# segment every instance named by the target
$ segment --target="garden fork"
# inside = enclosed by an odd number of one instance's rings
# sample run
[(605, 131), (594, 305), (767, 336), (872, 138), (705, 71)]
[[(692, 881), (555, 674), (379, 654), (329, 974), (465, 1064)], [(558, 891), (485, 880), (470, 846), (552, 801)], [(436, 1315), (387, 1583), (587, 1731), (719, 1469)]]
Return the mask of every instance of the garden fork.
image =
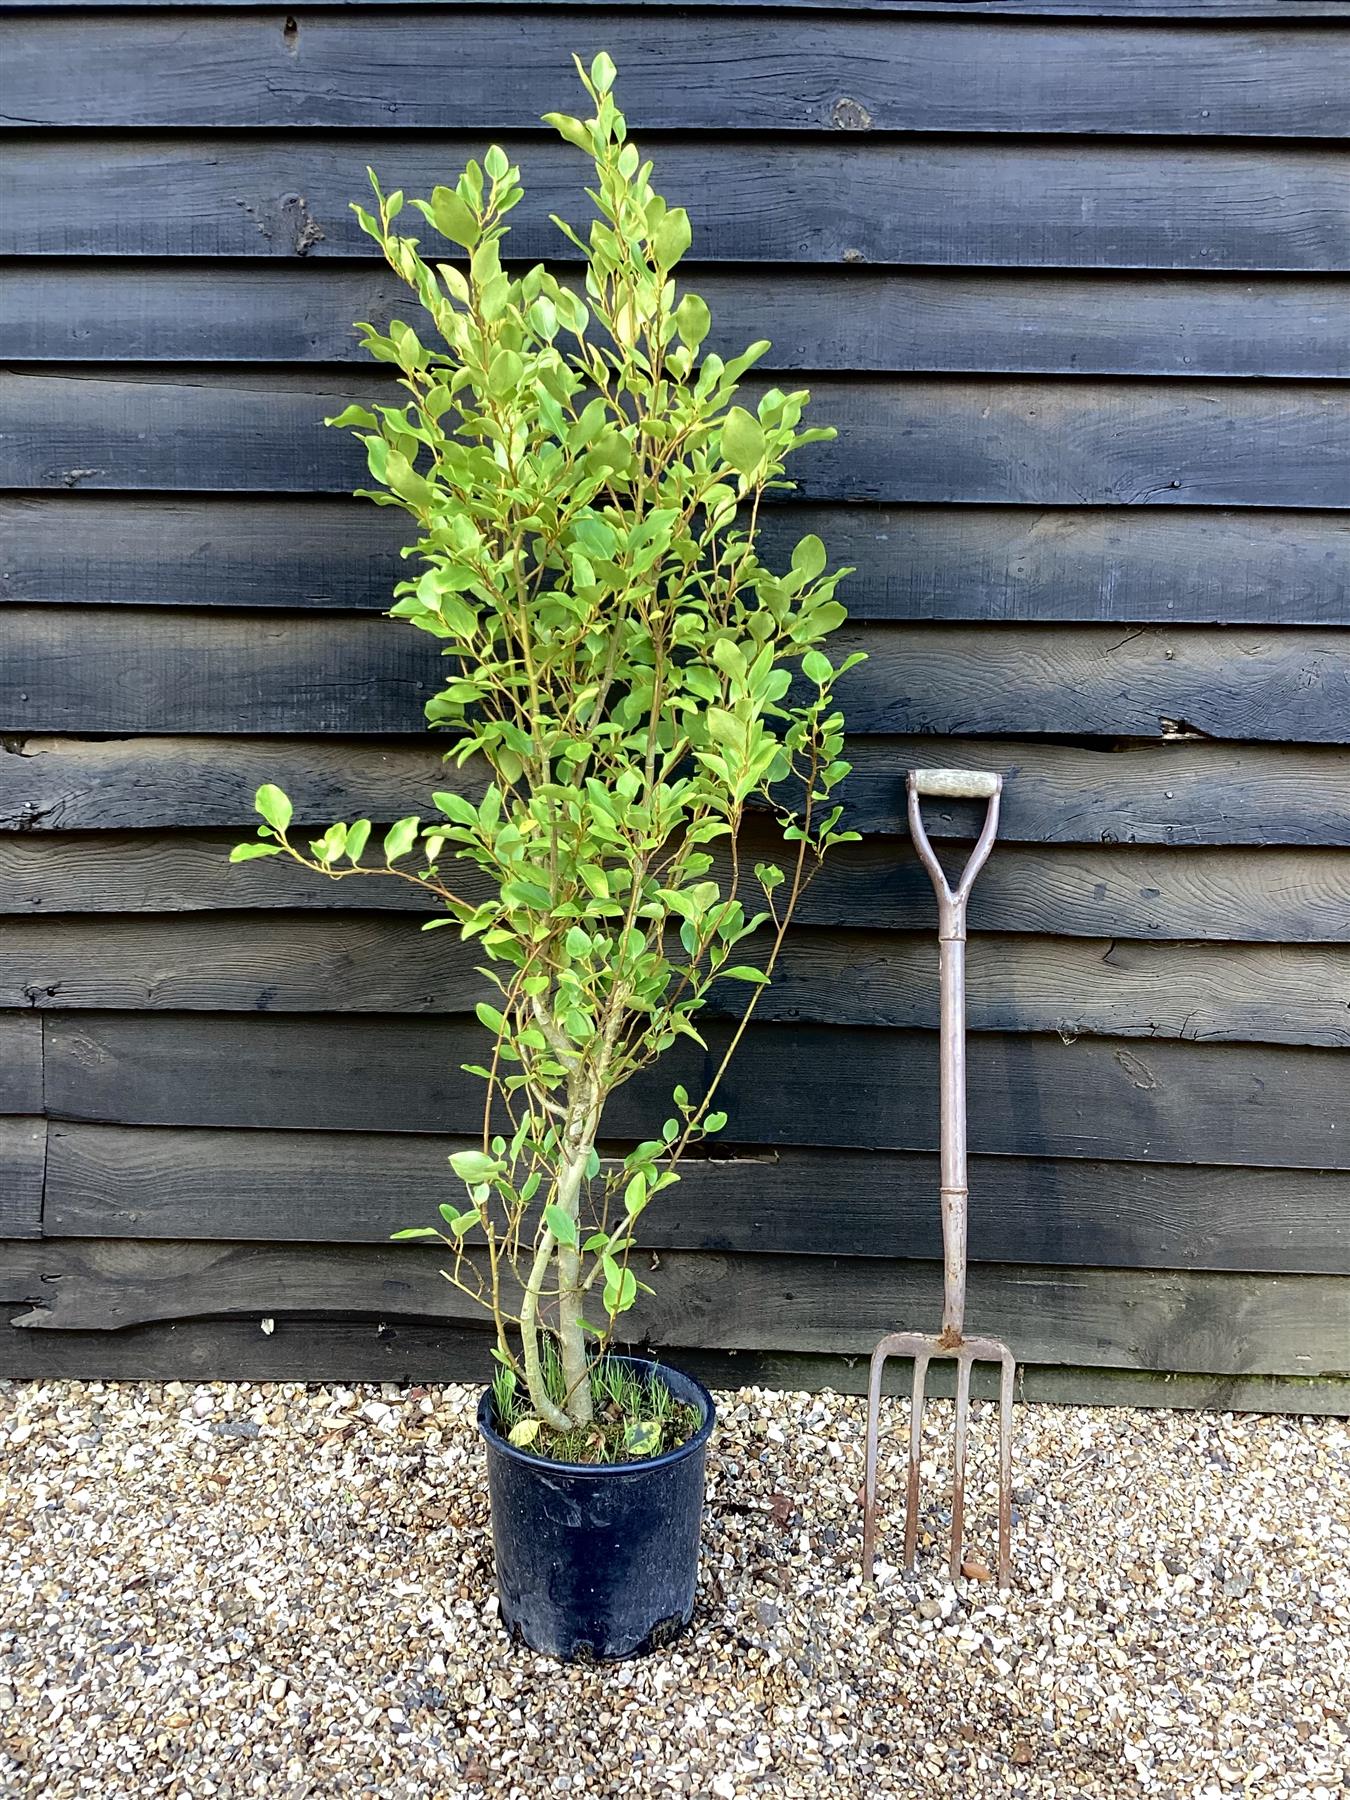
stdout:
[[(1016, 1364), (1011, 1351), (998, 1340), (964, 1336), (968, 1197), (966, 1137), (965, 1011), (966, 909), (970, 891), (992, 848), (997, 829), (1002, 780), (998, 774), (950, 770), (910, 770), (907, 780), (908, 821), (915, 848), (932, 882), (938, 902), (940, 978), (940, 1196), (944, 1263), (944, 1308), (940, 1333), (896, 1332), (881, 1339), (871, 1357), (866, 1434), (863, 1579), (871, 1582), (876, 1542), (876, 1500), (879, 1418), (883, 1365), (892, 1355), (914, 1358), (904, 1544), (905, 1568), (913, 1568), (917, 1541), (921, 1435), (926, 1370), (933, 1357), (951, 1357), (957, 1362), (953, 1493), (949, 1561), (951, 1580), (957, 1580), (962, 1564), (965, 1469), (971, 1371), (976, 1360), (1001, 1364), (999, 1427), (998, 1580), (1002, 1588), (1009, 1583), (1011, 1507), (1011, 1417)], [(954, 893), (921, 822), (921, 801), (923, 796), (986, 799), (984, 826)]]

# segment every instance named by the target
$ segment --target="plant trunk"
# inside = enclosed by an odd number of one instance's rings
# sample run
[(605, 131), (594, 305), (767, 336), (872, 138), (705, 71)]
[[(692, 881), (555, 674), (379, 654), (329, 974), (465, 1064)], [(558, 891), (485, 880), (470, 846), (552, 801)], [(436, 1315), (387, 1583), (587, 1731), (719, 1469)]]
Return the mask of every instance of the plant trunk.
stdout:
[[(526, 1384), (535, 1413), (555, 1430), (564, 1431), (589, 1424), (593, 1416), (584, 1326), (584, 1297), (578, 1248), (561, 1242), (546, 1228), (532, 1265), (521, 1316)], [(580, 1194), (594, 1142), (596, 1123), (593, 1097), (588, 1095), (574, 1106), (564, 1133), (567, 1152), (555, 1192), (555, 1201), (573, 1221), (574, 1236), (579, 1235)], [(539, 1345), (538, 1307), (550, 1267), (557, 1271), (557, 1332), (566, 1393), (561, 1409), (549, 1396), (546, 1388)]]

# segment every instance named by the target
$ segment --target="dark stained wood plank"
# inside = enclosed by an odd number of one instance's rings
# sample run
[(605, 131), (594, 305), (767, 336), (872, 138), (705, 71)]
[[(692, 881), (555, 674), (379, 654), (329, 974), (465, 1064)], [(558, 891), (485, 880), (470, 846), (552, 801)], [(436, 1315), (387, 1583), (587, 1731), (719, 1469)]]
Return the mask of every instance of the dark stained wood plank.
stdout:
[[(1064, 936), (1296, 943), (1350, 943), (1350, 854), (1342, 850), (1024, 846), (1005, 841), (981, 877), (971, 900), (970, 927), (979, 932), (1035, 932)], [(9, 832), (0, 832), (0, 917), (209, 912), (214, 909), (417, 912), (435, 909), (432, 898), (401, 882), (332, 883), (282, 861), (231, 866), (227, 854), (240, 832)], [(894, 930), (925, 930), (933, 920), (932, 890), (907, 841), (878, 837), (837, 849), (799, 902), (801, 924)], [(743, 862), (772, 856), (771, 827), (747, 835)], [(455, 875), (465, 892), (472, 890), (471, 870)]]
[[(152, 1129), (57, 1123), (50, 1128), (45, 1229), (51, 1236), (144, 1239), (209, 1237), (229, 1241), (380, 1243), (407, 1224), (436, 1223), (435, 1204), (456, 1186), (446, 1158), (471, 1140), (387, 1134)], [(1350, 1177), (1341, 1172), (1196, 1167), (977, 1156), (971, 1164), (973, 1258), (988, 1262), (1350, 1274)], [(646, 1218), (643, 1242), (656, 1248), (888, 1257), (901, 1245), (916, 1258), (941, 1258), (936, 1158), (929, 1154), (787, 1150), (686, 1161), (681, 1181)]]
[[(284, 1315), (267, 1335), (250, 1319), (198, 1319), (102, 1332), (7, 1330), (4, 1317), (22, 1308), (0, 1306), (0, 1377), (23, 1379), (204, 1380), (415, 1383), (433, 1386), (449, 1380), (482, 1381), (489, 1365), (483, 1328), (334, 1315)], [(1350, 1381), (1329, 1375), (1316, 1380), (1296, 1377), (1188, 1375), (1021, 1363), (1018, 1368), (1018, 1403), (1137, 1406), (1338, 1416), (1350, 1414)], [(746, 1385), (862, 1394), (866, 1378), (866, 1358), (785, 1352), (715, 1352), (662, 1346), (664, 1359), (697, 1375), (715, 1390)], [(887, 1364), (886, 1392), (908, 1394), (908, 1366), (898, 1361)], [(929, 1368), (929, 1392), (949, 1395), (951, 1363)], [(971, 1391), (989, 1399), (978, 1364)]]
[(866, 651), (869, 660), (840, 691), (851, 729), (860, 734), (895, 732), (936, 734), (1040, 732), (1064, 735), (1173, 736), (1180, 732), (1237, 740), (1344, 742), (1350, 737), (1350, 633), (1323, 632), (1090, 627), (928, 625), (848, 629), (838, 641)]
[[(681, 268), (682, 285), (703, 294), (713, 312), (709, 346), (728, 356), (759, 337), (774, 345), (764, 366), (783, 370), (1111, 375), (1343, 377), (1350, 373), (1350, 346), (1341, 327), (1345, 279), (1046, 272), (1037, 270), (812, 268), (742, 270), (690, 264)], [(0, 264), (0, 358), (16, 361), (347, 363), (369, 367), (351, 321), (407, 316), (409, 291), (389, 272), (375, 265), (335, 261), (199, 263), (177, 261), (45, 259)]]
[[(836, 654), (861, 649), (869, 658), (840, 689), (850, 727), (857, 735), (1042, 733), (1152, 738), (1198, 733), (1217, 738), (1314, 744), (1350, 742), (1350, 630), (1000, 626), (945, 624), (852, 626), (838, 635)], [(2, 732), (425, 734), (424, 703), (447, 679), (439, 641), (381, 617), (222, 613), (48, 606), (8, 608), (0, 724)]]
[(43, 1192), (48, 1123), (42, 1118), (0, 1117), (0, 1239), (28, 1239), (41, 1237), (43, 1225)]
[[(1343, 1277), (1109, 1271), (975, 1265), (970, 1273), (970, 1310), (992, 1334), (1011, 1340), (1028, 1361), (1227, 1374), (1343, 1372), (1350, 1352), (1350, 1316)], [(198, 1315), (273, 1316), (299, 1310), (348, 1309), (459, 1322), (474, 1317), (470, 1302), (437, 1276), (435, 1252), (415, 1247), (269, 1246), (55, 1239), (12, 1252), (0, 1277), (0, 1299), (12, 1303), (41, 1295), (38, 1305), (12, 1322), (31, 1331), (106, 1330)], [(674, 1251), (661, 1258), (661, 1288), (633, 1313), (633, 1327), (661, 1343), (678, 1336), (688, 1347), (864, 1353), (896, 1319), (929, 1315), (936, 1265), (919, 1262), (768, 1256), (743, 1257)]]
[(573, 52), (588, 62), (603, 48), (618, 62), (623, 110), (640, 130), (1081, 133), (1297, 137), (1350, 136), (1350, 42), (1335, 27), (1298, 26), (1280, 31), (1178, 26), (1167, 33), (1125, 25), (808, 15), (781, 22), (756, 14), (570, 10), (564, 15), (458, 7), (406, 15), (302, 8), (285, 18), (215, 9), (168, 15), (114, 13), (92, 32), (81, 14), (16, 17), (0, 33), (7, 74), (0, 124), (196, 128), (249, 127), (530, 130), (543, 113), (574, 102), (564, 75)]
[[(328, 1019), (291, 1015), (55, 1013), (45, 1016), (46, 1112), (53, 1118), (120, 1124), (473, 1133), (481, 1112), (482, 1084), (459, 1067), (481, 1055), (482, 1027), (453, 1020), (348, 1018), (338, 1031)], [(975, 1034), (969, 1052), (971, 1147), (974, 1153), (1297, 1168), (1350, 1168), (1350, 1134), (1344, 1130), (1344, 1058), (1338, 1051), (1257, 1045), (1213, 1045), (1087, 1037)], [(931, 1150), (936, 1147), (936, 1042), (931, 1033), (802, 1025), (752, 1027), (720, 1091), (729, 1143)], [(638, 1080), (614, 1096), (606, 1125), (618, 1137), (645, 1133), (665, 1111), (672, 1081), (701, 1092), (713, 1065), (692, 1047), (663, 1064), (658, 1081)], [(709, 1058), (718, 1054), (726, 1027), (708, 1025)]]
[(0, 1115), (35, 1115), (44, 1112), (43, 1071), (43, 1029), (41, 1020), (32, 1013), (0, 1012)]
[[(424, 935), (414, 919), (375, 915), (224, 919), (200, 914), (174, 918), (14, 919), (0, 936), (0, 1006), (54, 1011), (105, 1010), (432, 1015), (465, 1014), (493, 993), (477, 970), (482, 953), (450, 931)], [(1350, 958), (1340, 946), (1185, 945), (1024, 936), (972, 938), (967, 968), (967, 1018), (972, 1030), (1350, 1047)], [(772, 985), (758, 1001), (760, 1021), (937, 1029), (937, 956), (930, 935), (854, 930), (829, 932), (802, 926), (789, 934)], [(724, 984), (712, 990), (708, 1016), (740, 1016), (745, 990)], [(751, 944), (746, 957), (757, 962), (765, 952)]]
[[(837, 427), (838, 442), (807, 447), (793, 471), (806, 499), (1069, 506), (1257, 506), (1350, 509), (1350, 384), (1084, 382), (1071, 380), (995, 384), (945, 379), (863, 381), (826, 377), (814, 383), (811, 421)], [(369, 479), (360, 444), (321, 422), (351, 399), (369, 402), (393, 396), (388, 381), (368, 374), (197, 372), (175, 375), (22, 373), (0, 376), (0, 487), (344, 494)]]
[[(1006, 776), (1000, 833), (1003, 843), (1222, 845), (1350, 846), (1350, 763), (1341, 749), (1176, 740), (1156, 745), (1104, 742), (1094, 748), (1023, 741), (902, 737), (850, 745), (854, 769), (845, 787), (850, 823), (862, 833), (894, 835), (904, 831), (904, 771), (911, 766), (995, 767)], [(322, 827), (335, 818), (368, 816), (381, 821), (427, 811), (429, 793), (444, 786), (476, 792), (477, 770), (447, 768), (433, 743), (153, 737), (103, 741), (33, 735), (0, 740), (0, 830), (39, 831), (253, 827), (253, 795), (262, 781), (277, 781), (293, 797), (298, 821)], [(969, 803), (939, 801), (924, 810), (934, 837), (973, 838), (979, 819)]]
[[(682, 141), (660, 143), (654, 180), (673, 203), (698, 202), (694, 256), (707, 261), (849, 262), (1057, 267), (1336, 272), (1350, 263), (1350, 219), (1343, 205), (1343, 164), (1335, 148), (1234, 145), (900, 140), (845, 133), (796, 148), (789, 167), (772, 142)], [(347, 208), (367, 191), (365, 168), (374, 165), (386, 186), (423, 194), (482, 150), (482, 134), (141, 135), (123, 140), (44, 131), (14, 143), (0, 176), (1, 252), (24, 255), (327, 257), (374, 254)], [(527, 191), (509, 241), (512, 254), (532, 258), (564, 254), (549, 214), (584, 219), (584, 166), (578, 152), (538, 135), (508, 140), (504, 147), (520, 162)]]
[[(699, 10), (749, 6), (771, 14), (784, 11), (839, 11), (881, 15), (923, 13), (1001, 16), (1067, 17), (1085, 19), (1283, 19), (1344, 19), (1346, 0), (831, 0), (827, 8), (818, 0), (684, 0), (685, 6)], [(327, 0), (331, 7), (375, 6), (440, 8), (447, 0)], [(25, 0), (24, 11), (68, 7), (69, 0)], [(181, 8), (184, 0), (133, 0), (136, 6)], [(216, 0), (221, 8), (252, 7), (257, 0)], [(576, 0), (530, 0), (530, 5), (572, 7)], [(632, 0), (633, 8), (664, 7), (667, 0)], [(481, 4), (510, 9), (520, 0), (480, 0)], [(129, 5), (129, 0), (112, 0), (101, 10), (114, 11)]]
[[(762, 513), (762, 555), (770, 566), (787, 565), (794, 543), (808, 531), (821, 536), (834, 562), (855, 567), (842, 592), (855, 619), (1195, 623), (1350, 624), (1350, 516), (1336, 512), (1147, 508), (1076, 509), (781, 504)], [(402, 512), (342, 498), (219, 495), (157, 496), (64, 492), (0, 496), (0, 602), (386, 611), (407, 568), (398, 555), (410, 532)]]

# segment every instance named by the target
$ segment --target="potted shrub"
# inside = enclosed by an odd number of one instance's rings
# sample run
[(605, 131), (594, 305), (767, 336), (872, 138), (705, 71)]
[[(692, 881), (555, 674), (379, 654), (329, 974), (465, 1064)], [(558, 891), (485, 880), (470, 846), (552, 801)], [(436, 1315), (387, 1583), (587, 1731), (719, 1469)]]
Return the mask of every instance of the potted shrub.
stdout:
[[(434, 816), (396, 821), (370, 863), (371, 822), (335, 823), (304, 848), (291, 839), (292, 804), (273, 784), (258, 790), (259, 837), (232, 852), (237, 860), (282, 854), (336, 881), (379, 875), (418, 883), (441, 908), (423, 929), (453, 924), (480, 949), (485, 983), (482, 1142), (450, 1158), (463, 1192), (440, 1208), (442, 1223), (396, 1234), (445, 1240), (448, 1279), (490, 1313), (496, 1373), (482, 1400), (503, 1621), (533, 1647), (563, 1656), (626, 1656), (673, 1636), (691, 1616), (711, 1397), (688, 1376), (612, 1349), (620, 1322), (644, 1291), (633, 1256), (650, 1205), (679, 1178), (681, 1158), (727, 1122), (713, 1106), (720, 1080), (775, 966), (796, 903), (827, 849), (846, 838), (832, 792), (847, 771), (833, 689), (841, 672), (820, 647), (845, 618), (820, 540), (804, 537), (781, 574), (758, 560), (761, 507), (795, 450), (834, 432), (800, 428), (806, 392), (764, 391), (754, 409), (735, 403), (740, 380), (768, 344), (728, 360), (702, 352), (710, 310), (671, 279), (692, 238), (687, 213), (658, 197), (613, 99), (614, 64), (602, 54), (582, 77), (594, 115), (546, 119), (594, 161), (596, 217), (586, 238), (554, 221), (585, 262), (584, 298), (538, 265), (521, 275), (501, 266), (506, 217), (522, 196), (518, 169), (494, 146), (450, 187), (408, 203), (462, 258), (433, 265), (395, 223), (409, 214), (402, 193), (382, 194), (357, 217), (424, 309), (421, 325), (362, 326), (369, 352), (399, 369), (400, 396), (328, 421), (362, 437), (379, 504), (401, 506), (417, 523), (417, 575), (398, 585), (393, 613), (444, 642), (450, 677), (426, 713), (454, 738), (449, 759), (483, 779), (431, 796)], [(697, 1015), (725, 993), (744, 997), (698, 1096), (677, 1085), (645, 1141), (606, 1152), (601, 1135), (609, 1096), (686, 1038), (707, 1050)], [(741, 863), (740, 827), (753, 806), (779, 820), (787, 866)]]

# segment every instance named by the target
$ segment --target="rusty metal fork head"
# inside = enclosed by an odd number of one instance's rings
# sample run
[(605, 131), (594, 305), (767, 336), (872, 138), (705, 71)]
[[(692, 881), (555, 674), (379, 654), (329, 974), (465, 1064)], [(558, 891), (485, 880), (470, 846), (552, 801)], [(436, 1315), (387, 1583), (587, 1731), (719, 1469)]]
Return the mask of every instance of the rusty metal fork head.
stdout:
[(885, 1362), (895, 1356), (914, 1358), (904, 1536), (904, 1567), (913, 1569), (918, 1535), (921, 1436), (927, 1367), (934, 1358), (950, 1358), (956, 1361), (956, 1406), (949, 1570), (953, 1583), (959, 1578), (963, 1559), (965, 1478), (971, 1372), (974, 1362), (995, 1362), (1001, 1366), (999, 1404), (998, 1585), (1005, 1588), (1010, 1581), (1011, 1483), (1011, 1443), (1015, 1361), (1007, 1345), (987, 1337), (964, 1338), (948, 1329), (939, 1334), (897, 1332), (881, 1339), (871, 1357), (868, 1400), (864, 1502), (863, 1581), (872, 1581), (876, 1543), (878, 1442), (882, 1378)]

